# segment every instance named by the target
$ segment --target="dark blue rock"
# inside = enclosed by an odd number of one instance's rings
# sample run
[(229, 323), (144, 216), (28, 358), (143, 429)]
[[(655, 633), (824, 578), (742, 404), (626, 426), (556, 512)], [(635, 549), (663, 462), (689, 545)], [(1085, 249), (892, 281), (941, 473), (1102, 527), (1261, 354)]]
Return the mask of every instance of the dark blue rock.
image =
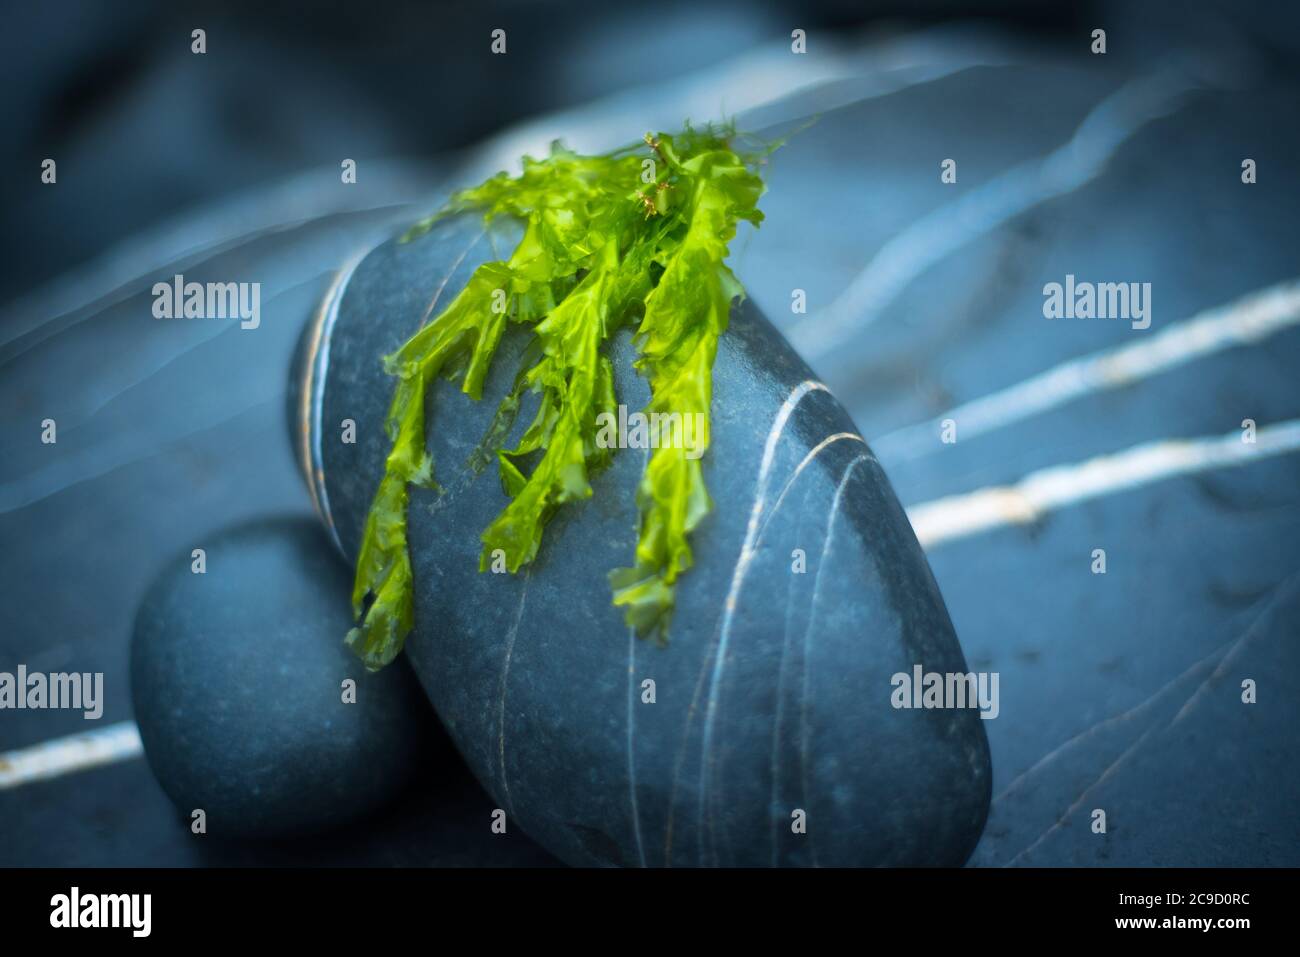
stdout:
[[(559, 511), (532, 566), (517, 575), (478, 573), (479, 534), (507, 501), (492, 468), (479, 475), (465, 465), (514, 375), (528, 333), (517, 329), (504, 340), (482, 402), (475, 405), (450, 383), (439, 383), (428, 401), (429, 445), (444, 492), (412, 489), (409, 534), (417, 586), (417, 626), (406, 647), (417, 676), (470, 766), (509, 816), (551, 852), (576, 865), (960, 865), (974, 848), (988, 811), (990, 768), (983, 724), (974, 710), (894, 710), (890, 676), (920, 663), (927, 671), (965, 672), (965, 661), (928, 565), (883, 472), (841, 407), (754, 308), (736, 309), (716, 359), (712, 443), (703, 465), (715, 508), (693, 536), (696, 565), (680, 582), (670, 644), (660, 647), (633, 639), (610, 600), (607, 572), (631, 562), (638, 524), (633, 494), (647, 453), (626, 449), (595, 482), (591, 501)], [(345, 555), (354, 555), (388, 447), (381, 426), (393, 386), (379, 363), (438, 307), (457, 292), (473, 268), (512, 238), (487, 236), (473, 219), (448, 222), (417, 242), (379, 246), (348, 279), (321, 329), (306, 332), (299, 396), (314, 495)], [(633, 347), (626, 332), (612, 344), (619, 399), (633, 411), (645, 407), (649, 388), (632, 370)], [(356, 444), (341, 442), (340, 422), (350, 418), (359, 425)], [(792, 833), (794, 812), (806, 812), (807, 833)], [(806, 555), (806, 573), (792, 571), (797, 548)], [(642, 701), (646, 680), (654, 681), (655, 703)], [(526, 407), (516, 422), (515, 435), (532, 419)]]
[[(349, 624), (349, 575), (314, 522), (295, 518), (245, 524), (195, 546), (206, 550), (206, 573), (193, 574), (189, 556), (178, 556), (150, 589), (138, 613), (131, 657), (131, 686), (135, 713), (149, 763), (163, 788), (187, 818), (199, 807), (206, 812), (207, 832), (215, 836), (285, 837), (323, 830), (376, 809), (399, 793), (419, 765), (433, 718), (403, 660), (381, 674), (369, 674), (339, 641)], [(355, 703), (344, 703), (344, 680), (356, 681)]]

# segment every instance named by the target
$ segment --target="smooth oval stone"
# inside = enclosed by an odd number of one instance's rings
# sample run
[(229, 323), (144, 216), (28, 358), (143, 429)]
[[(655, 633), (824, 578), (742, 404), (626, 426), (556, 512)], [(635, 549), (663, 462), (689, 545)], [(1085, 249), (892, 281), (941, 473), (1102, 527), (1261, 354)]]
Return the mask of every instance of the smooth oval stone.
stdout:
[[(188, 820), (194, 809), (204, 809), (208, 834), (245, 837), (286, 837), (324, 830), (376, 809), (402, 790), (421, 760), (433, 718), (404, 660), (378, 674), (369, 674), (341, 642), (350, 624), (349, 575), (315, 521), (295, 518), (248, 523), (204, 542), (206, 573), (194, 574), (189, 555), (178, 556), (152, 586), (138, 611), (131, 653), (131, 681), (134, 709), (147, 759), (160, 784)], [(344, 680), (356, 681), (355, 703), (344, 703)]]
[[(512, 819), (544, 847), (574, 865), (959, 865), (970, 855), (986, 820), (991, 776), (986, 738), (976, 710), (904, 710), (891, 707), (891, 676), (901, 671), (966, 672), (965, 661), (929, 567), (886, 477), (842, 408), (768, 322), (749, 306), (741, 306), (721, 342), (714, 371), (712, 445), (702, 463), (715, 509), (692, 536), (696, 566), (680, 579), (670, 641), (664, 647), (634, 639), (612, 602), (606, 573), (633, 560), (638, 524), (634, 493), (648, 453), (627, 448), (593, 482), (594, 498), (556, 513), (536, 560), (517, 575), (478, 572), (480, 533), (507, 502), (493, 467), (479, 474), (465, 466), (513, 378), (529, 333), (516, 327), (506, 335), (480, 404), (440, 381), (427, 401), (428, 444), (443, 491), (411, 489), (409, 540), (416, 585), (416, 628), (405, 647), (422, 686), (477, 776)], [(379, 362), (458, 292), (475, 266), (510, 246), (513, 235), (492, 236), (475, 219), (462, 217), (409, 244), (387, 243), (366, 256), (304, 335), (299, 431), (313, 497), (344, 554), (354, 556), (389, 446), (382, 427), (393, 385)], [(649, 386), (631, 369), (635, 351), (626, 331), (611, 343), (619, 400), (633, 412), (646, 406)], [(356, 444), (340, 441), (344, 419), (357, 422)], [(514, 427), (515, 438), (533, 417), (526, 403)]]

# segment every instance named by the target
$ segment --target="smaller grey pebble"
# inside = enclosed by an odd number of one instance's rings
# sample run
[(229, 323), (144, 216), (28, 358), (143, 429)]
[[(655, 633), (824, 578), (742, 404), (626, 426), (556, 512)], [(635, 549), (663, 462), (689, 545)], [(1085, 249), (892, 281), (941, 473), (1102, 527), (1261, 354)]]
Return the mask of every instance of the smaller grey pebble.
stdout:
[[(289, 837), (318, 832), (374, 811), (395, 796), (417, 771), (434, 717), (403, 658), (377, 674), (369, 674), (342, 641), (351, 623), (350, 574), (314, 520), (293, 518), (262, 521), (235, 527), (194, 546), (205, 550), (206, 572), (195, 575), (189, 554), (179, 555), (151, 586), (138, 612), (131, 654), (131, 679), (134, 708), (149, 765), (167, 794), (190, 821), (195, 808), (205, 811), (207, 834), (238, 837)], [(356, 681), (355, 703), (344, 703), (344, 680)]]

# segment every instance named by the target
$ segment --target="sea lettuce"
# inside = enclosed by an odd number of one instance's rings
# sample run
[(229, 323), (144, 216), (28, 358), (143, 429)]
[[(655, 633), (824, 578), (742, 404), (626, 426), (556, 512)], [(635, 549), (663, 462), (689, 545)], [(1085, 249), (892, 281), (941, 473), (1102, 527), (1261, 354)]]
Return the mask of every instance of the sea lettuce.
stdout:
[[(525, 158), (520, 176), (501, 174), (454, 195), (443, 209), (412, 227), (403, 241), (417, 238), (446, 216), (474, 211), (486, 220), (507, 216), (523, 223), (522, 237), (508, 259), (479, 265), (460, 294), (394, 353), (384, 358), (385, 370), (397, 379), (385, 427), (392, 446), (365, 527), (352, 596), (358, 622), (346, 641), (373, 671), (392, 661), (414, 624), (413, 583), (405, 532), (409, 485), (437, 488), (425, 443), (424, 396), (437, 375), (452, 377), (467, 396), (477, 401), (507, 323), (525, 324), (535, 335), (512, 389), (503, 399), (480, 449), (479, 463), (495, 460), (509, 503), (482, 534), (481, 571), (500, 561), (513, 573), (536, 557), (547, 522), (558, 507), (591, 497), (590, 477), (609, 462), (614, 450), (597, 442), (597, 420), (618, 410), (611, 363), (602, 350), (615, 330), (634, 324), (638, 371), (648, 379), (652, 398), (646, 412), (698, 416), (704, 427), (692, 450), (671, 442), (652, 449), (637, 492), (639, 537), (632, 565), (610, 573), (614, 601), (639, 636), (667, 640), (677, 578), (692, 566), (689, 536), (712, 507), (698, 457), (707, 446), (714, 357), (733, 302), (744, 290), (724, 262), (739, 221), (761, 222), (757, 203), (765, 188), (759, 170), (776, 143), (744, 149), (731, 127), (688, 128), (677, 134), (646, 135), (643, 143), (602, 155), (578, 155), (556, 143), (545, 159)], [(537, 412), (514, 448), (502, 447), (526, 391), (540, 395)]]

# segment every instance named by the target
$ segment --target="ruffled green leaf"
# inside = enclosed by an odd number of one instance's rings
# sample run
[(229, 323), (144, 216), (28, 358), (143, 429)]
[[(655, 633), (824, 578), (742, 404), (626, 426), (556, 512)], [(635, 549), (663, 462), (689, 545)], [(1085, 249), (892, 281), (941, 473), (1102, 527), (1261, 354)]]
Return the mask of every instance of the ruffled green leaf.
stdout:
[[(712, 508), (699, 458), (707, 448), (713, 360), (733, 302), (743, 291), (725, 263), (738, 221), (761, 222), (757, 204), (764, 188), (757, 169), (772, 147), (740, 151), (731, 129), (687, 129), (676, 135), (646, 136), (644, 144), (598, 156), (581, 156), (556, 145), (544, 160), (525, 158), (520, 176), (499, 175), (454, 195), (443, 209), (413, 227), (402, 239), (413, 240), (446, 216), (474, 210), (488, 222), (503, 215), (523, 222), (523, 236), (507, 260), (483, 263), (462, 292), (383, 364), (398, 381), (386, 425), (392, 447), (368, 518), (356, 570), (352, 604), (359, 621), (347, 642), (373, 670), (393, 660), (414, 623), (413, 586), (405, 533), (409, 485), (436, 487), (425, 443), (424, 396), (438, 375), (459, 380), (462, 391), (477, 401), (506, 327), (510, 321), (530, 326), (536, 334), (510, 393), (504, 398), (470, 465), (480, 469), (495, 457), (509, 503), (482, 534), (481, 571), (501, 556), (512, 573), (535, 558), (554, 510), (592, 496), (591, 476), (608, 464), (614, 451), (596, 439), (603, 412), (618, 417), (613, 368), (602, 350), (616, 329), (636, 324), (637, 368), (649, 381), (653, 398), (644, 412), (702, 424), (652, 449), (637, 494), (640, 528), (632, 566), (612, 572), (613, 600), (639, 635), (666, 638), (672, 615), (676, 580), (692, 566), (690, 535)], [(537, 411), (514, 448), (502, 448), (526, 391), (539, 395)]]

